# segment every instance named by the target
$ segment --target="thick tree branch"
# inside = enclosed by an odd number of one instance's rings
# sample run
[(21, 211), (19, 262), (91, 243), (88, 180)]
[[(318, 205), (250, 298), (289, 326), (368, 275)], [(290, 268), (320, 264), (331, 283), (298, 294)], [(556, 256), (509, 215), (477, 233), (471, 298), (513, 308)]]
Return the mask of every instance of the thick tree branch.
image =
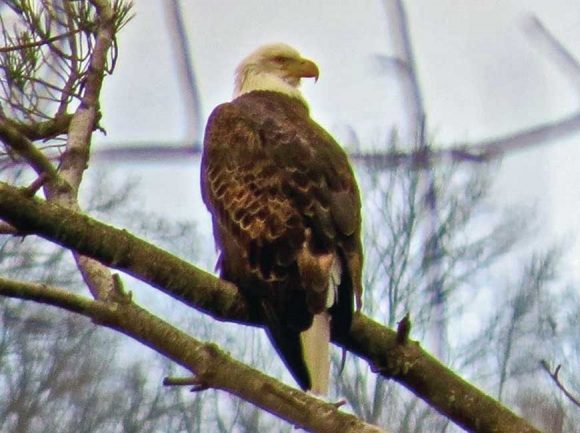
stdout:
[[(90, 218), (53, 204), (29, 197), (18, 189), (0, 182), (0, 217), (21, 231), (35, 233), (46, 239), (94, 258), (106, 265), (123, 271), (159, 289), (177, 299), (220, 320), (258, 325), (256, 318), (250, 316), (243, 299), (234, 286), (190, 265), (182, 260), (133, 236), (126, 231), (113, 228)], [(356, 315), (350, 335), (338, 344), (368, 361), (373, 369), (386, 378), (391, 378), (402, 384), (443, 414), (469, 431), (484, 432), (539, 432), (530, 425), (497, 402), (460, 378), (424, 351), (413, 341), (401, 346), (397, 341), (397, 332), (384, 327), (362, 315)]]
[(313, 432), (328, 433), (340, 432), (351, 433), (386, 433), (384, 430), (366, 423), (352, 415), (341, 412), (333, 405), (290, 387), (232, 358), (214, 344), (202, 342), (184, 333), (126, 299), (118, 302), (106, 302), (96, 301), (59, 289), (44, 285), (16, 282), (0, 278), (0, 295), (33, 301), (54, 306), (89, 317), (98, 324), (123, 333), (178, 363), (196, 375), (197, 382), (205, 387), (220, 389), (235, 395), (299, 427)]

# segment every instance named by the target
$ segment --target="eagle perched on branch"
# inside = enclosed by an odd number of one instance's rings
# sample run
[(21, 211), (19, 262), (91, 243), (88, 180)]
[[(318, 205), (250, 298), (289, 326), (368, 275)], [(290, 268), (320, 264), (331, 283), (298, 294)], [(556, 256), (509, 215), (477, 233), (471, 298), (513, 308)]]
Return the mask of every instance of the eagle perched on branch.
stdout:
[(358, 188), (346, 154), (332, 136), (310, 118), (308, 106), (299, 89), (301, 78), (318, 78), (319, 70), (315, 63), (301, 57), (296, 50), (284, 43), (262, 46), (244, 59), (236, 70), (234, 99), (218, 106), (211, 114), (206, 128), (201, 173), (202, 196), (212, 215), (214, 235), (220, 255), (218, 263), (222, 278), (236, 284), (245, 296), (254, 314), (265, 323), (269, 338), (291, 373), (302, 389), (321, 395), (327, 395), (330, 369), (329, 344), (331, 336), (349, 333), (354, 308), (360, 309), (362, 289), (361, 202)]

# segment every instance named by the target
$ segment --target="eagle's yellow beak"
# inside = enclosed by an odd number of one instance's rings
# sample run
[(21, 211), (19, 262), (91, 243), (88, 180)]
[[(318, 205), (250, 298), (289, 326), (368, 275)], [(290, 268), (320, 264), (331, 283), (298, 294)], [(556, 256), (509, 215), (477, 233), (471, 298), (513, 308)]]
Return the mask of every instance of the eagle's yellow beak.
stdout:
[(318, 81), (319, 75), (319, 70), (317, 66), (313, 61), (306, 59), (301, 58), (294, 61), (288, 64), (286, 68), (290, 74), (298, 78), (315, 78), (315, 81)]

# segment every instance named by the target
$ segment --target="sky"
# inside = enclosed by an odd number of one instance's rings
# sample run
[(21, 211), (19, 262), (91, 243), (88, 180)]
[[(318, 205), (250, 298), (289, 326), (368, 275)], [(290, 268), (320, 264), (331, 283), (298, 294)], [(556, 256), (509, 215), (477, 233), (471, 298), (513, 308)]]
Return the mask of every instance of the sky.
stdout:
[[(530, 15), (536, 16), (580, 60), (580, 3), (557, 0), (513, 0), (477, 2), (439, 1), (405, 1), (427, 115), (429, 138), (442, 147), (464, 142), (472, 143), (558, 119), (577, 110), (580, 87), (559, 69), (547, 51), (529, 31)], [(313, 117), (348, 146), (350, 129), (354, 130), (366, 149), (380, 149), (393, 127), (404, 134), (407, 118), (402, 108), (400, 77), (381, 67), (377, 57), (393, 55), (392, 40), (384, 2), (364, 0), (332, 1), (199, 0), (182, 2), (195, 72), (200, 89), (204, 122), (214, 106), (231, 98), (234, 70), (240, 60), (261, 44), (279, 41), (289, 43), (318, 64), (322, 73), (318, 83), (305, 82), (302, 88), (310, 104)], [(183, 142), (201, 138), (201, 131), (194, 138), (185, 110), (165, 0), (135, 1), (136, 16), (119, 35), (119, 61), (115, 73), (106, 80), (103, 98), (104, 125), (108, 135), (97, 137), (95, 149), (132, 143)], [(499, 203), (506, 206), (533, 205), (545, 225), (542, 235), (549, 239), (575, 239), (580, 230), (580, 223), (576, 216), (580, 197), (578, 161), (580, 135), (575, 135), (538, 149), (518, 153), (504, 159), (495, 188)], [(143, 182), (143, 205), (157, 211), (167, 210), (174, 218), (197, 218), (204, 229), (209, 229), (209, 221), (200, 199), (196, 160), (179, 161), (156, 161), (128, 166), (107, 162), (109, 169)], [(580, 264), (580, 250), (575, 246), (570, 262)]]
[[(578, 41), (580, 6), (563, 1), (546, 1), (460, 2), (439, 0), (428, 2), (406, 1), (418, 66), (432, 131), (436, 139), (449, 143), (458, 140), (475, 140), (512, 131), (545, 120), (556, 118), (575, 109), (577, 96), (571, 90), (570, 85), (526, 32), (526, 17), (533, 12), (580, 59), (580, 48)], [(322, 77), (317, 84), (305, 83), (304, 88), (316, 118), (330, 129), (345, 123), (358, 129), (388, 129), (401, 123), (399, 77), (379, 69), (374, 56), (393, 54), (383, 1), (307, 1), (277, 1), (249, 0), (242, 3), (226, 0), (218, 1), (182, 1), (198, 81), (200, 85), (205, 117), (218, 104), (230, 98), (233, 72), (239, 61), (260, 44), (278, 41), (287, 42), (318, 63)], [(118, 69), (106, 86), (116, 105), (108, 110), (109, 128), (120, 127), (125, 133), (116, 132), (114, 139), (179, 139), (187, 120), (181, 115), (180, 90), (175, 80), (177, 66), (167, 25), (164, 0), (137, 1), (135, 5), (136, 16), (119, 37), (121, 56)], [(131, 128), (127, 128), (127, 116), (117, 116), (118, 111), (131, 113)], [(161, 119), (167, 128), (157, 128)]]

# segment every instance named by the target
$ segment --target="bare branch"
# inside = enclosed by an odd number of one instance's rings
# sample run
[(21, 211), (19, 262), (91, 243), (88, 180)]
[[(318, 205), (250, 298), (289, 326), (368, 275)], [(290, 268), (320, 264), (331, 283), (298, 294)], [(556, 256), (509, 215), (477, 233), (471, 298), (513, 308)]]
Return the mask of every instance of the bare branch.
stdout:
[(166, 0), (169, 22), (169, 30), (173, 33), (173, 37), (177, 44), (170, 44), (175, 50), (176, 58), (178, 66), (178, 73), (183, 86), (182, 99), (185, 105), (188, 130), (185, 138), (195, 140), (200, 138), (203, 131), (203, 127), (202, 123), (200, 93), (195, 74), (195, 69), (193, 64), (180, 0)]
[[(63, 194), (49, 190), (48, 199), (65, 205), (72, 209), (78, 210), (78, 205), (76, 201), (78, 189), (84, 172), (88, 166), (92, 133), (96, 127), (99, 117), (99, 98), (104, 78), (107, 73), (107, 57), (113, 43), (115, 30), (115, 15), (113, 7), (107, 0), (93, 0), (93, 4), (97, 10), (98, 19), (94, 46), (90, 56), (89, 66), (84, 83), (84, 89), (81, 99), (81, 103), (72, 117), (68, 133), (66, 148), (61, 157), (60, 175), (68, 182), (72, 190)], [(115, 295), (112, 277), (108, 269), (95, 260), (74, 253), (76, 262), (85, 282), (95, 298), (105, 300)]]
[(63, 134), (67, 132), (71, 121), (72, 115), (68, 114), (63, 114), (42, 122), (35, 122), (31, 123), (17, 122), (10, 119), (5, 119), (4, 122), (13, 127), (31, 141), (42, 140), (47, 140)]
[(391, 18), (389, 28), (395, 40), (395, 45), (400, 51), (396, 62), (405, 67), (398, 69), (405, 72), (408, 86), (406, 86), (408, 98), (411, 103), (411, 110), (408, 110), (413, 114), (412, 129), (417, 135), (417, 139), (416, 143), (421, 150), (427, 145), (426, 134), (426, 115), (424, 105), (424, 100), (417, 72), (414, 53), (409, 28), (409, 23), (406, 10), (402, 0), (384, 0), (385, 9), (387, 10), (386, 18)]
[(559, 373), (561, 369), (561, 365), (558, 365), (554, 371), (552, 372), (548, 362), (543, 359), (540, 363), (543, 369), (545, 370), (556, 385), (573, 404), (580, 408), (580, 400), (571, 394), (567, 389), (561, 382), (559, 378)]
[[(220, 320), (256, 325), (261, 322), (248, 311), (244, 299), (233, 285), (217, 278), (158, 248), (131, 235), (127, 231), (115, 229), (88, 217), (48, 202), (28, 197), (16, 188), (0, 183), (0, 217), (20, 230), (38, 234), (46, 239), (98, 260), (102, 263), (123, 271), (151, 285), (181, 301)], [(359, 313), (354, 317), (351, 332), (343, 341), (334, 340), (339, 345), (368, 361), (374, 370), (386, 378), (391, 378), (401, 383), (457, 424), (472, 431), (503, 431), (538, 432), (533, 427), (491, 398), (463, 380), (424, 351), (414, 342), (410, 341), (405, 345), (399, 345), (397, 332), (386, 328)]]
[(193, 377), (183, 377), (175, 378), (166, 377), (168, 378), (164, 378), (163, 383), (164, 386), (194, 386), (199, 384), (199, 380)]
[[(445, 163), (486, 163), (520, 151), (528, 150), (578, 133), (580, 129), (580, 113), (576, 113), (558, 120), (475, 143), (459, 143), (449, 148), (441, 149), (428, 148), (409, 152), (363, 152), (349, 153), (349, 157), (352, 161), (387, 169), (393, 167), (405, 165), (412, 169), (424, 169), (430, 165)], [(201, 143), (161, 143), (156, 145), (146, 144), (142, 145), (133, 143), (117, 143), (111, 145), (106, 149), (99, 149), (93, 155), (95, 161), (133, 161), (145, 159), (161, 161), (186, 158), (199, 158), (201, 154)]]
[(530, 30), (544, 42), (550, 51), (549, 54), (553, 55), (556, 60), (556, 62), (562, 66), (564, 70), (569, 72), (573, 79), (577, 82), (580, 80), (580, 62), (572, 54), (547, 28), (536, 15), (529, 16)]
[(70, 31), (63, 34), (51, 37), (47, 37), (47, 38), (39, 41), (35, 41), (27, 43), (5, 47), (0, 47), (0, 53), (2, 53), (21, 50), (29, 48), (38, 47), (52, 43), (61, 39), (67, 38), (76, 34), (80, 32), (83, 29), (77, 29)]
[(25, 159), (30, 166), (35, 170), (38, 175), (46, 175), (49, 180), (56, 186), (62, 183), (56, 169), (45, 155), (39, 150), (38, 150), (30, 140), (7, 121), (0, 120), (0, 140), (20, 156)]
[(223, 390), (252, 403), (300, 427), (312, 432), (331, 433), (338, 431), (349, 433), (386, 433), (385, 431), (362, 421), (350, 414), (339, 412), (334, 405), (292, 388), (272, 378), (233, 359), (214, 344), (201, 342), (187, 335), (131, 302), (107, 303), (92, 300), (63, 290), (47, 286), (0, 279), (0, 295), (33, 301), (54, 306), (89, 317), (99, 324), (121, 332), (171, 359), (196, 374), (196, 380), (200, 385)]
[(109, 308), (105, 304), (70, 292), (62, 289), (52, 287), (42, 284), (36, 284), (0, 278), (0, 292), (3, 296), (27, 300), (58, 307), (68, 311), (90, 317), (98, 315), (98, 312), (104, 315)]
[(91, 55), (89, 68), (85, 80), (84, 92), (81, 98), (81, 103), (72, 117), (68, 133), (66, 149), (61, 159), (61, 175), (71, 186), (76, 193), (81, 181), (82, 175), (88, 164), (91, 139), (92, 133), (96, 126), (98, 119), (98, 113), (99, 97), (107, 67), (107, 56), (112, 44), (114, 36), (114, 15), (112, 6), (105, 0), (94, 0), (94, 4), (97, 9), (99, 23), (95, 38), (95, 44)]
[(554, 122), (548, 122), (541, 125), (496, 138), (469, 145), (460, 143), (459, 148), (468, 149), (469, 153), (487, 159), (492, 159), (509, 154), (513, 154), (517, 151), (526, 150), (545, 144), (576, 133), (580, 130), (580, 113), (576, 113)]

